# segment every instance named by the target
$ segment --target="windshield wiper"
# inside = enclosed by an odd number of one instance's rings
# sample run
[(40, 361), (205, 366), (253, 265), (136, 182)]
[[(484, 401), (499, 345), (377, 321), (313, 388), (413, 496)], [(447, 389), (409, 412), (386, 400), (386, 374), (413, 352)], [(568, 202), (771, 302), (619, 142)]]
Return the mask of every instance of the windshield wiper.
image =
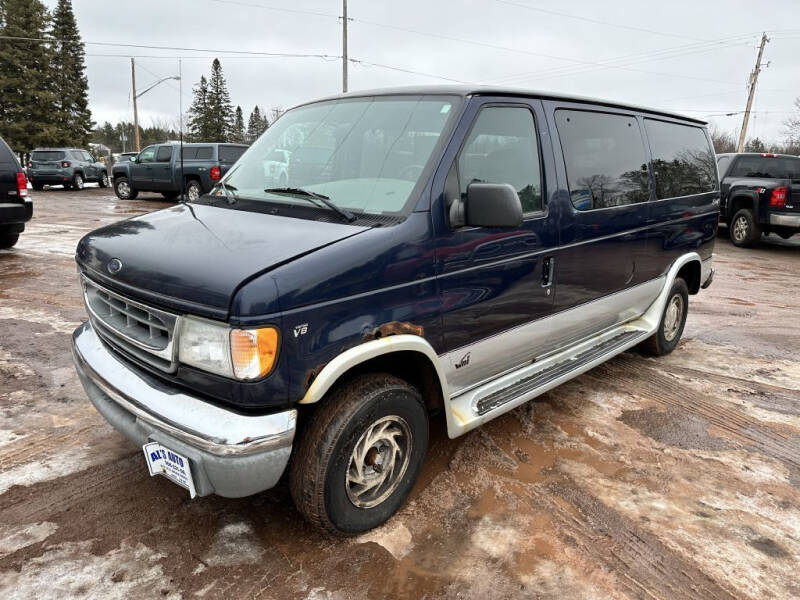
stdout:
[(227, 202), (230, 205), (235, 204), (239, 197), (236, 194), (237, 188), (233, 186), (220, 181), (217, 185), (224, 191)]
[(356, 215), (345, 209), (341, 208), (332, 202), (329, 197), (324, 195), (300, 188), (288, 187), (277, 187), (273, 188), (267, 188), (263, 191), (270, 193), (292, 195), (320, 201), (321, 202), (349, 223), (353, 222), (357, 219)]

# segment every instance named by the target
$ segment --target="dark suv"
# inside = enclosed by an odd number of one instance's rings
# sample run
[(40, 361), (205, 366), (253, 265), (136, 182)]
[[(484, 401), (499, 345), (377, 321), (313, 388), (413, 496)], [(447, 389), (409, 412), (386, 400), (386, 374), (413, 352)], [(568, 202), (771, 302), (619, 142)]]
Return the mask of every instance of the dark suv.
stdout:
[(15, 245), (21, 232), (25, 230), (25, 223), (31, 219), (32, 213), (32, 202), (27, 196), (27, 180), (19, 162), (14, 154), (2, 138), (0, 138), (0, 248), (9, 248)]
[(734, 245), (744, 247), (756, 245), (762, 234), (774, 233), (786, 239), (800, 232), (800, 157), (770, 153), (717, 154), (718, 169), (721, 183), (721, 221), (728, 225), (731, 239)]
[(109, 183), (108, 171), (105, 164), (96, 160), (88, 151), (77, 148), (43, 148), (33, 150), (28, 165), (28, 176), (34, 189), (39, 190), (43, 189), (44, 185), (63, 185), (64, 189), (82, 190), (86, 182), (97, 182), (102, 187), (107, 187)]

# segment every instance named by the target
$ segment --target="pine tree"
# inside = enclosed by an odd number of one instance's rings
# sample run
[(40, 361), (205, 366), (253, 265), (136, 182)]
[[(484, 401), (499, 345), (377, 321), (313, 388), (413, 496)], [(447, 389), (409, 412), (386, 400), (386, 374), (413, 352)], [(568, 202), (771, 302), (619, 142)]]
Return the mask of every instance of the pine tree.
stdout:
[(215, 58), (212, 64), (211, 76), (208, 82), (208, 94), (207, 113), (209, 117), (209, 139), (204, 141), (224, 142), (230, 140), (232, 134), (234, 114), (225, 78), (223, 74), (220, 61)]
[(193, 90), (194, 99), (188, 113), (188, 120), (187, 125), (189, 141), (199, 142), (200, 141), (213, 141), (210, 136), (209, 119), (209, 92), (208, 83), (205, 76), (201, 76), (200, 82)]
[[(35, 147), (50, 144), (56, 132), (51, 115), (55, 97), (48, 84), (50, 52), (46, 44), (38, 41), (3, 40), (0, 55), (0, 134), (11, 147), (20, 154), (28, 152)], [(0, 0), (0, 35), (13, 37), (44, 38), (48, 27), (49, 17), (45, 6), (38, 0)]]
[(53, 15), (51, 35), (53, 39), (50, 64), (50, 74), (51, 88), (55, 95), (53, 119), (57, 127), (56, 139), (51, 142), (56, 145), (85, 147), (89, 140), (92, 128), (91, 112), (88, 107), (88, 82), (85, 72), (85, 49), (72, 8), (71, 0), (59, 0)]
[(248, 121), (247, 134), (247, 143), (252, 144), (260, 135), (263, 131), (261, 112), (258, 106), (256, 105), (251, 113)]
[(230, 141), (234, 143), (238, 143), (242, 144), (246, 142), (246, 135), (245, 128), (241, 106), (237, 106), (235, 112), (232, 133)]

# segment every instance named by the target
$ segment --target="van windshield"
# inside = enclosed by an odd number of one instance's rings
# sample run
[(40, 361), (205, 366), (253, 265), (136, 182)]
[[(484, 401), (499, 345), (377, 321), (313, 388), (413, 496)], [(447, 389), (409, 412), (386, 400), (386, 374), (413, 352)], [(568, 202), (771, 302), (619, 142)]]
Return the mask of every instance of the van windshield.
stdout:
[[(340, 99), (301, 106), (284, 114), (250, 147), (223, 181), (240, 199), (259, 200), (272, 203), (308, 205), (308, 198), (269, 190), (285, 188), (304, 190), (325, 196), (338, 207), (356, 213), (398, 216), (410, 210), (416, 187), (446, 129), (452, 126), (458, 96), (383, 96)], [(225, 191), (219, 190), (214, 194), (221, 195)]]

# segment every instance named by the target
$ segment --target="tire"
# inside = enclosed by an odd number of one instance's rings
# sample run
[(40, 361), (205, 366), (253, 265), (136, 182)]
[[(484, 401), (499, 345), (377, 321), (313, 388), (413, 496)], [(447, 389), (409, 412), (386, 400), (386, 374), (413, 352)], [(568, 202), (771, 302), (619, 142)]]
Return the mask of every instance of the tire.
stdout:
[(663, 312), (659, 324), (658, 329), (654, 334), (639, 345), (643, 353), (653, 356), (662, 356), (670, 353), (677, 347), (683, 332), (688, 312), (688, 287), (684, 279), (677, 277), (673, 283)]
[(36, 191), (42, 191), (44, 187), (44, 185), (39, 183), (32, 183), (32, 189)]
[(761, 236), (762, 231), (755, 218), (753, 211), (748, 208), (743, 208), (736, 212), (729, 226), (731, 242), (738, 247), (751, 247), (757, 244)]
[(80, 191), (84, 188), (85, 182), (82, 174), (76, 172), (73, 176), (70, 186), (71, 189)]
[(176, 199), (179, 195), (179, 192), (173, 192), (162, 192), (162, 196), (166, 199), (168, 200), (172, 200)]
[(114, 178), (114, 190), (117, 197), (123, 200), (134, 200), (138, 195), (138, 191), (131, 187), (126, 177), (119, 176)]
[(197, 201), (202, 194), (202, 188), (200, 182), (196, 180), (189, 180), (187, 183), (185, 193), (187, 201), (192, 202)]
[(99, 181), (98, 179), (99, 187), (102, 188), (107, 188), (109, 185), (109, 180), (107, 172), (103, 171), (101, 174)]
[[(307, 521), (333, 535), (350, 536), (372, 529), (384, 523), (401, 507), (417, 479), (427, 450), (429, 436), (428, 415), (419, 391), (398, 378), (385, 374), (366, 374), (354, 378), (329, 394), (317, 409), (296, 446), (290, 469), (290, 490), (296, 506)], [(359, 491), (358, 486), (352, 479), (360, 476), (355, 464), (360, 464), (362, 480), (375, 481), (381, 479), (381, 471), (375, 468), (394, 455), (394, 467), (377, 486)], [(360, 454), (354, 450), (362, 443), (369, 444), (370, 434), (375, 434), (375, 443)], [(395, 454), (386, 440), (395, 439), (395, 446), (406, 450)]]
[(18, 241), (19, 237), (19, 233), (0, 233), (0, 249), (7, 249), (13, 247)]

